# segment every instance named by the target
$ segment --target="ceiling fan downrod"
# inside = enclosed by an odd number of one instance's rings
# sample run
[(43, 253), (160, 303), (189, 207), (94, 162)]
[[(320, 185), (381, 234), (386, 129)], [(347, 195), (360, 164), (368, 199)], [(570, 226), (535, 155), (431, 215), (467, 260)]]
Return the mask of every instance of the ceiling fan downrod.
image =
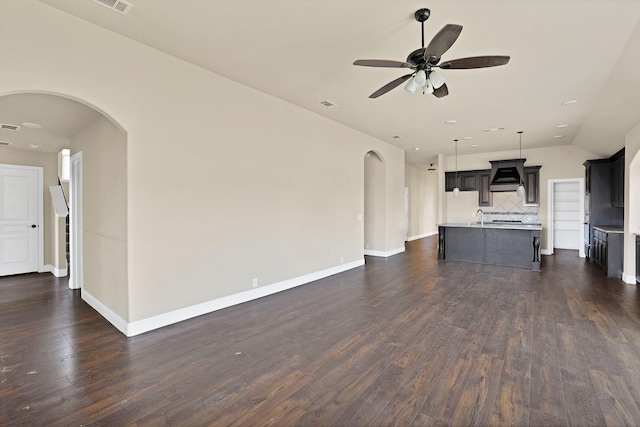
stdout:
[(422, 8), (422, 9), (417, 10), (414, 15), (415, 19), (419, 22), (421, 23), (422, 48), (426, 47), (425, 46), (424, 29), (424, 22), (429, 18), (430, 14), (430, 10), (426, 8)]

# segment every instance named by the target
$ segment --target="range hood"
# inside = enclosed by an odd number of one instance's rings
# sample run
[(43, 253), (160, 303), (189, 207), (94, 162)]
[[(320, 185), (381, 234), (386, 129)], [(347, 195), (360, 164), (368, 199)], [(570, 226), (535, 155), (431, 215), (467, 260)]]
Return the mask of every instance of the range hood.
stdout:
[(524, 179), (524, 163), (527, 159), (513, 159), (509, 160), (490, 161), (492, 166), (491, 170), (489, 191), (493, 192), (505, 192), (516, 191), (518, 186)]

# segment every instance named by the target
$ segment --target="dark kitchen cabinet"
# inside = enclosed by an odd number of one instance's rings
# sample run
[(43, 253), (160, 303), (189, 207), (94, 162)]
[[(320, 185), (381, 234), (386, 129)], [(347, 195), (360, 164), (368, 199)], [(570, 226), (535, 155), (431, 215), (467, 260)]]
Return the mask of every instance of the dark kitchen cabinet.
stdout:
[(467, 170), (465, 171), (451, 172), (445, 172), (445, 192), (453, 191), (454, 187), (458, 187), (460, 191), (479, 191), (479, 180), (478, 173), (489, 173), (489, 170)]
[(493, 202), (493, 194), (490, 190), (490, 171), (478, 173), (479, 199), (479, 206), (484, 207), (488, 207), (492, 206)]
[(460, 188), (458, 184), (458, 180), (455, 172), (446, 172), (445, 175), (445, 191), (449, 192), (450, 191), (454, 191), (452, 190), (456, 187)]
[(478, 188), (477, 183), (477, 172), (463, 172), (459, 173), (460, 187), (460, 191), (477, 191)]
[(473, 172), (464, 172), (459, 174), (460, 186), (460, 191), (477, 191), (477, 173)]
[(623, 254), (623, 234), (620, 228), (602, 227), (594, 227), (593, 230), (592, 256), (593, 260), (602, 267), (603, 267), (607, 275), (611, 277), (622, 278)]
[(625, 168), (625, 164), (624, 149), (611, 157), (611, 204), (615, 207), (624, 207), (624, 190)]
[[(624, 148), (608, 159), (600, 159), (588, 160), (584, 163), (585, 169), (585, 247), (590, 249), (586, 254), (587, 258), (595, 258), (596, 247), (594, 239), (594, 226), (602, 225), (622, 227), (624, 223)], [(613, 172), (614, 164), (619, 161), (615, 173)], [(618, 184), (614, 186), (614, 175), (616, 175)], [(614, 197), (614, 187), (616, 193)]]
[(539, 175), (541, 166), (535, 166), (533, 167), (524, 167), (524, 173), (523, 182), (525, 189), (525, 195), (524, 206), (539, 206), (540, 202), (540, 180)]
[[(479, 191), (479, 196), (478, 205), (482, 207), (488, 207), (493, 206), (493, 194), (490, 190), (491, 172), (490, 168), (485, 170), (469, 170), (454, 172), (445, 172), (445, 192), (451, 192), (456, 186), (461, 191)], [(541, 166), (531, 166), (524, 168), (522, 180), (525, 190), (525, 195), (524, 206), (539, 206), (540, 198), (540, 181), (539, 174)]]

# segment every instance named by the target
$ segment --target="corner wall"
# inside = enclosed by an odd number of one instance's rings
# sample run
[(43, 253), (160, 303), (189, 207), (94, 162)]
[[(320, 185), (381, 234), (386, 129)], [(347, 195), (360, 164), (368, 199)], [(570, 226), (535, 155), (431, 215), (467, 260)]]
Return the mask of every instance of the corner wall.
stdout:
[(409, 164), (405, 164), (405, 186), (409, 188), (409, 220), (408, 241), (414, 240), (432, 235), (437, 234), (438, 213), (439, 209), (438, 202), (438, 181), (439, 176), (438, 171), (428, 171), (425, 167)]
[(624, 264), (623, 279), (626, 283), (635, 284), (637, 272), (635, 264), (636, 260), (636, 252), (635, 233), (640, 235), (640, 124), (639, 124), (627, 134), (625, 140), (625, 202), (624, 249)]
[(83, 286), (82, 290), (83, 296), (87, 293), (125, 321), (129, 320), (127, 265), (127, 153), (126, 135), (104, 117), (99, 117), (71, 138), (70, 147), (72, 156), (82, 151), (83, 165)]

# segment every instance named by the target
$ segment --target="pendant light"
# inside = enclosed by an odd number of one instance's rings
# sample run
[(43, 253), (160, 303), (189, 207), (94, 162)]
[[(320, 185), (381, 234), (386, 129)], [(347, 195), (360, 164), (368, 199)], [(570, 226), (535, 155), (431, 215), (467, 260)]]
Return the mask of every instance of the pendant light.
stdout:
[[(525, 189), (522, 182), (522, 177), (520, 174), (520, 182), (518, 188), (517, 186), (516, 194), (518, 198), (524, 198), (525, 194)], [(520, 147), (520, 155), (519, 159), (522, 160), (522, 135), (523, 131), (518, 131), (520, 142), (519, 141)]]
[(454, 197), (458, 197), (460, 191), (458, 187), (458, 139), (454, 139), (455, 145), (455, 165), (456, 169), (455, 174), (455, 181), (456, 185), (453, 190), (453, 195)]

